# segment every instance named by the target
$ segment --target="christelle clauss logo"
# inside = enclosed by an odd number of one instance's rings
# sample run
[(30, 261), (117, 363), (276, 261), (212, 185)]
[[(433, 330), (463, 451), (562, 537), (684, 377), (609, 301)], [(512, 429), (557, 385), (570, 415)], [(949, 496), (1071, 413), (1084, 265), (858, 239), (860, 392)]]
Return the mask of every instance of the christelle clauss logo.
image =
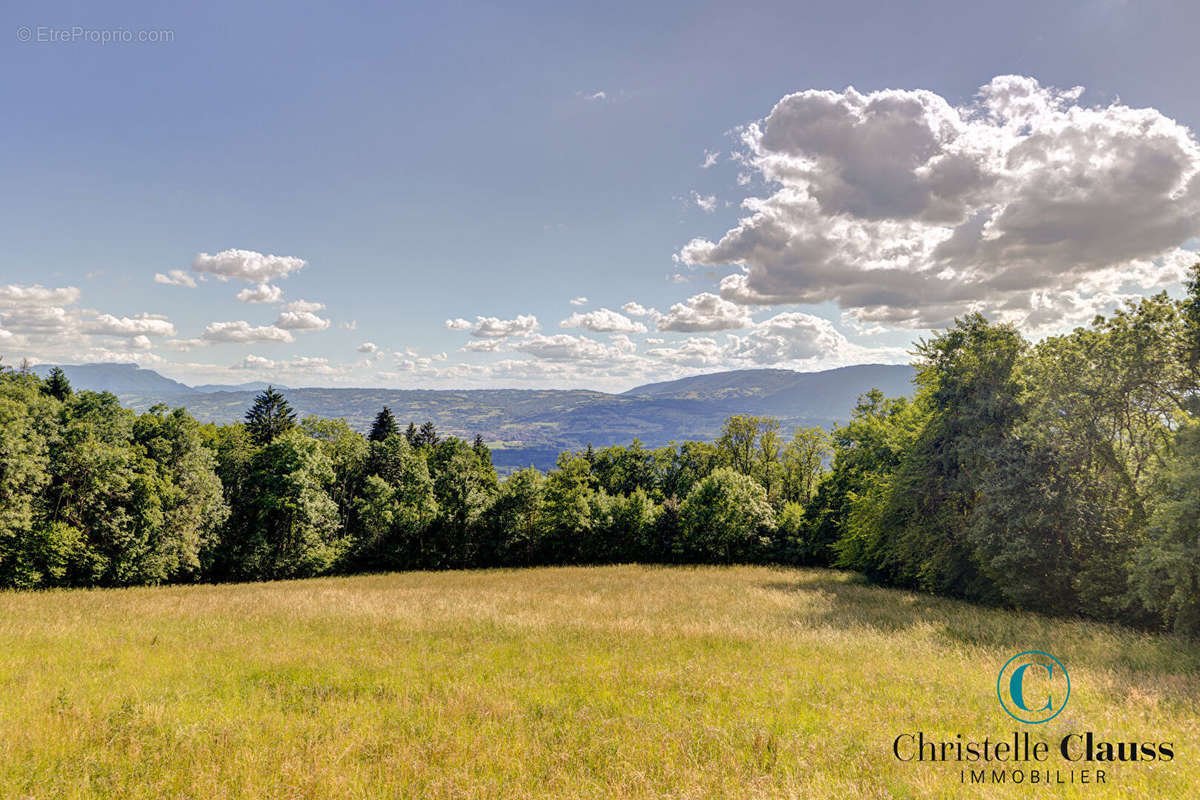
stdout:
[(892, 742), (893, 757), (902, 762), (957, 765), (959, 782), (970, 785), (999, 784), (1065, 784), (1084, 785), (1109, 783), (1114, 765), (1174, 761), (1176, 748), (1172, 741), (1149, 741), (1134, 737), (1102, 735), (1092, 731), (1074, 729), (1068, 714), (1053, 726), (1037, 727), (1060, 716), (1071, 696), (1071, 679), (1063, 661), (1047, 652), (1030, 650), (1014, 655), (1002, 665), (996, 679), (996, 695), (1006, 715), (1022, 724), (1010, 732), (982, 736), (957, 733), (929, 734), (922, 730), (900, 733)]
[(1016, 720), (1029, 724), (1045, 723), (1054, 718), (1065, 708), (1070, 695), (1070, 679), (1066, 669), (1056, 657), (1041, 651), (1027, 651), (1012, 657), (1001, 669), (997, 679), (997, 695), (1004, 710)]

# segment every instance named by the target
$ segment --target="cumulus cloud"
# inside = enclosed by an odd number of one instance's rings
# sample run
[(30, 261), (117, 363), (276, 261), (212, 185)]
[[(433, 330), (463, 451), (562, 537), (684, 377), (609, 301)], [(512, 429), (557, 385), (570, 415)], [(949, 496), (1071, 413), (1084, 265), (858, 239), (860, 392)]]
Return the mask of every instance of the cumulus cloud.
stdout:
[[(646, 351), (648, 356), (674, 365), (690, 367), (715, 367), (727, 362), (727, 347), (708, 337), (690, 337), (682, 342), (669, 346), (654, 347)], [(658, 340), (655, 344), (662, 344), (662, 340)]]
[(611, 343), (604, 343), (588, 337), (563, 334), (547, 335), (536, 334), (517, 344), (514, 349), (548, 361), (609, 361), (618, 360), (632, 353), (637, 349), (631, 341), (623, 337), (615, 337)]
[(364, 342), (356, 348), (357, 352), (371, 354), (378, 352), (379, 348), (374, 342)]
[(238, 292), (236, 299), (241, 302), (252, 303), (272, 303), (279, 302), (282, 298), (283, 293), (281, 288), (267, 283), (261, 283), (252, 288), (245, 288)]
[(232, 369), (239, 370), (257, 370), (274, 368), (276, 361), (256, 355), (250, 354), (238, 362), (232, 365)]
[(648, 330), (644, 324), (630, 319), (624, 315), (606, 308), (584, 313), (576, 312), (560, 322), (560, 328), (581, 328), (597, 332), (620, 333), (644, 333)]
[(708, 169), (716, 164), (719, 158), (720, 153), (716, 151), (710, 151), (706, 149), (704, 152), (704, 157), (700, 166), (704, 169)]
[(0, 286), (0, 307), (28, 306), (33, 305), (70, 305), (79, 301), (80, 291), (77, 287), (68, 287), (48, 288), (38, 284), (30, 285), (9, 284)]
[[(984, 86), (972, 102), (957, 107), (931, 91), (803, 91), (782, 98), (767, 118), (744, 129), (745, 163), (775, 189), (772, 195), (745, 200), (746, 217), (716, 241), (693, 239), (676, 255), (679, 261), (696, 266), (736, 265), (742, 270), (721, 280), (721, 297), (742, 304), (836, 303), (859, 320), (914, 328), (937, 327), (968, 311), (981, 310), (1010, 321), (1033, 325), (1054, 299), (1087, 286), (1154, 288), (1176, 281), (1176, 264), (1191, 257), (1178, 248), (1200, 232), (1200, 148), (1190, 130), (1152, 109), (1136, 109), (1117, 103), (1092, 108), (1079, 105), (1080, 89), (1057, 90), (1020, 76), (1001, 76)], [(1103, 292), (1084, 292), (1068, 304), (1092, 308), (1105, 299)]]
[(569, 301), (570, 305), (575, 306), (584, 306), (589, 302), (587, 297), (581, 296), (573, 298)]
[(211, 343), (257, 343), (280, 342), (286, 343), (294, 341), (292, 334), (288, 331), (275, 326), (253, 326), (243, 320), (241, 321), (219, 322), (210, 323), (205, 329), (201, 338), (205, 341)]
[(84, 332), (103, 335), (121, 337), (175, 336), (175, 327), (164, 315), (140, 314), (133, 317), (118, 317), (108, 314), (102, 314), (84, 325)]
[(672, 305), (666, 314), (658, 315), (656, 320), (658, 329), (664, 331), (694, 332), (728, 330), (744, 328), (753, 324), (748, 309), (711, 293), (701, 293), (683, 302)]
[(842, 361), (853, 357), (855, 348), (828, 320), (805, 313), (789, 312), (779, 314), (761, 323), (744, 337), (732, 336), (728, 350), (729, 357), (748, 360), (758, 364), (769, 364), (820, 359)]
[(238, 249), (228, 249), (215, 254), (202, 253), (193, 261), (191, 268), (193, 272), (212, 275), (220, 280), (234, 278), (257, 284), (268, 283), (273, 280), (283, 278), (289, 274), (304, 267), (307, 262), (299, 258), (288, 256), (266, 255), (255, 251)]
[(285, 330), (300, 330), (311, 331), (327, 329), (331, 325), (330, 320), (323, 318), (312, 312), (304, 311), (283, 311), (278, 317), (274, 325), (277, 328)]
[(531, 315), (519, 315), (514, 319), (507, 320), (494, 317), (477, 316), (474, 323), (461, 318), (447, 320), (445, 326), (451, 330), (464, 331), (469, 330), (474, 338), (497, 339), (528, 335), (538, 330), (540, 326), (535, 316)]
[(182, 269), (173, 269), (165, 273), (155, 273), (154, 278), (155, 283), (191, 288), (196, 288), (197, 284), (196, 280)]
[[(282, 308), (286, 311), (301, 313), (321, 311), (325, 309), (325, 304), (301, 299), (284, 304)], [(353, 327), (348, 328), (353, 330)]]
[(647, 316), (652, 316), (656, 313), (654, 309), (645, 307), (633, 300), (622, 305), (621, 309), (627, 314), (634, 317)]
[(39, 305), (29, 305), (12, 308), (0, 314), (0, 320), (5, 328), (16, 333), (61, 337), (66, 335), (78, 333), (80, 319), (77, 310), (69, 310), (59, 306)]

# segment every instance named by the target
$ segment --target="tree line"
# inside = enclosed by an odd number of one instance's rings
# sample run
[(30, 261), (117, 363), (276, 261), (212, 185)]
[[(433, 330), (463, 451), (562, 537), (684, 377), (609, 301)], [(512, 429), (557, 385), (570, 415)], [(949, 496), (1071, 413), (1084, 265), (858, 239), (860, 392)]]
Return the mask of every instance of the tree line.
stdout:
[(0, 369), (0, 584), (7, 587), (112, 586), (174, 582), (276, 579), (358, 571), (624, 562), (699, 563), (747, 562), (835, 566), (857, 570), (878, 582), (1018, 608), (1200, 633), (1200, 264), (1182, 301), (1163, 294), (1139, 300), (1070, 333), (1031, 344), (1014, 328), (971, 315), (915, 347), (916, 389), (909, 398), (864, 394), (843, 426), (785, 430), (772, 417), (732, 416), (715, 442), (689, 441), (653, 448), (632, 444), (562, 453), (549, 473), (528, 468), (499, 479), (486, 443), (440, 435), (431, 422), (402, 429), (389, 409), (382, 408), (366, 436), (339, 420), (298, 416), (273, 387), (258, 396), (240, 424), (200, 424), (183, 410), (156, 406), (141, 415), (122, 407), (112, 394), (73, 391), (60, 369), (41, 379), (25, 370)]

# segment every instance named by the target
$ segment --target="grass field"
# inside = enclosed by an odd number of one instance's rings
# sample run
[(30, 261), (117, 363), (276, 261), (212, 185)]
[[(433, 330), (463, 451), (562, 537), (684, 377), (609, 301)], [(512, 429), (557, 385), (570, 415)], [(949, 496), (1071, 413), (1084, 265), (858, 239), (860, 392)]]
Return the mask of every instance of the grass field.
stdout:
[[(439, 797), (1028, 797), (1192, 797), (1200, 786), (1200, 649), (1182, 640), (1087, 623), (1056, 621), (861, 585), (849, 574), (815, 570), (619, 567), (385, 575), (265, 584), (0, 594), (0, 797), (224, 798)], [(1008, 737), (1018, 727), (1056, 745), (1065, 733), (1090, 730), (1114, 738), (1175, 742), (1174, 762), (1109, 766), (1106, 786), (962, 786), (957, 765), (898, 763), (890, 750), (897, 733)], [(1046, 725), (1022, 727), (1004, 715), (995, 696), (996, 673), (1008, 657), (1029, 648), (1049, 650), (1071, 670), (1072, 694), (1066, 711)]]

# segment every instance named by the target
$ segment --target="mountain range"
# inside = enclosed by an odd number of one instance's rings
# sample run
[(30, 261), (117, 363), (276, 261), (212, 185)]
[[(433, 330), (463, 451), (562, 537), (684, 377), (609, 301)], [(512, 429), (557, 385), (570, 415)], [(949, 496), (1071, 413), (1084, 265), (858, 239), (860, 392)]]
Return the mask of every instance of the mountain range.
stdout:
[[(636, 437), (649, 447), (675, 440), (715, 438), (729, 414), (745, 413), (778, 416), (786, 432), (792, 426), (829, 426), (846, 420), (858, 397), (874, 387), (891, 396), (910, 394), (913, 371), (909, 366), (871, 364), (807, 373), (778, 369), (741, 370), (701, 375), (639, 386), (620, 394), (583, 390), (402, 390), (367, 388), (280, 388), (298, 413), (343, 418), (356, 429), (366, 431), (378, 410), (386, 404), (401, 424), (431, 420), (441, 432), (470, 438), (479, 433), (493, 447), (493, 462), (503, 471), (531, 464), (546, 470), (562, 450), (627, 443)], [(189, 386), (133, 364), (85, 364), (61, 366), (75, 389), (112, 392), (126, 405), (141, 412), (158, 403), (186, 407), (199, 421), (221, 423), (240, 420), (265, 383)], [(44, 376), (52, 365), (38, 365), (33, 371)]]

